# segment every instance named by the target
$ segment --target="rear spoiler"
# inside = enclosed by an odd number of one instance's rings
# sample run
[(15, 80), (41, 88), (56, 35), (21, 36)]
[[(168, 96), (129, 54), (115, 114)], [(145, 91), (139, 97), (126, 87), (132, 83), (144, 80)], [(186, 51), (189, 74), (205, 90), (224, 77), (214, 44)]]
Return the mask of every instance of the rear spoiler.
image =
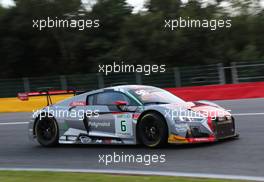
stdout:
[(52, 103), (51, 97), (49, 96), (54, 95), (61, 95), (72, 94), (76, 95), (76, 91), (72, 90), (54, 90), (50, 91), (49, 90), (45, 91), (29, 92), (22, 93), (18, 93), (17, 96), (19, 100), (24, 101), (28, 101), (29, 99), (29, 97), (40, 96), (46, 96), (47, 98), (47, 105), (51, 105)]

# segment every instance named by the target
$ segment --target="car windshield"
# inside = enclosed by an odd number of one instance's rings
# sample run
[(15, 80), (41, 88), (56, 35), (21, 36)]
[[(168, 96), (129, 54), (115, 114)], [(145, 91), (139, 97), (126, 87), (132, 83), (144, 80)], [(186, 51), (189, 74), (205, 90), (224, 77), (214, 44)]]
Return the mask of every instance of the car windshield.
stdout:
[(173, 103), (182, 104), (186, 104), (186, 102), (178, 97), (169, 92), (165, 90), (154, 87), (138, 87), (140, 88), (130, 89), (128, 92), (138, 99), (139, 101), (145, 105), (150, 104), (169, 104)]

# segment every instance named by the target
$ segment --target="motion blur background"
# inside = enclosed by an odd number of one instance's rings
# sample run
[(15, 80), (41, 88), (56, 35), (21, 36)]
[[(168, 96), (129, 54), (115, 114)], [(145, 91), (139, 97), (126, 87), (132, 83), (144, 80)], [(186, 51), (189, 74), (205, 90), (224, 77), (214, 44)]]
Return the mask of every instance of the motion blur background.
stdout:
[[(8, 97), (15, 96), (17, 92), (34, 91), (39, 87), (46, 86), (51, 86), (57, 89), (93, 89), (110, 85), (114, 83), (149, 84), (164, 87), (168, 87), (232, 83), (254, 81), (264, 81), (264, 14), (263, 1), (257, 0), (210, 0), (206, 1), (196, 0), (183, 1), (177, 0), (150, 0), (146, 1), (104, 0), (18, 0), (12, 1), (2, 0), (0, 8), (0, 97)], [(137, 74), (113, 74), (109, 76), (104, 76), (97, 74), (98, 64), (112, 64), (114, 61), (123, 61), (127, 64), (166, 64), (168, 69), (166, 73), (148, 76)], [(39, 30), (32, 28), (32, 19), (45, 19), (49, 17), (84, 19), (100, 19), (100, 29), (87, 29), (83, 31), (59, 28)], [(232, 28), (223, 28), (213, 31), (209, 29), (182, 28), (172, 31), (164, 29), (164, 19), (176, 19), (180, 17), (189, 17), (193, 19), (232, 19)]]

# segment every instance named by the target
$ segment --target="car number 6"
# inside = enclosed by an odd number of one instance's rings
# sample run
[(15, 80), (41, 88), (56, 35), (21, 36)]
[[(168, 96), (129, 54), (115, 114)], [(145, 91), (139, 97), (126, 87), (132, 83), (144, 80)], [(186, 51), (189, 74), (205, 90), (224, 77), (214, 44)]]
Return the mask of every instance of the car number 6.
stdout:
[(121, 122), (121, 130), (122, 132), (126, 132), (127, 128), (126, 126), (126, 122), (127, 121), (123, 120)]

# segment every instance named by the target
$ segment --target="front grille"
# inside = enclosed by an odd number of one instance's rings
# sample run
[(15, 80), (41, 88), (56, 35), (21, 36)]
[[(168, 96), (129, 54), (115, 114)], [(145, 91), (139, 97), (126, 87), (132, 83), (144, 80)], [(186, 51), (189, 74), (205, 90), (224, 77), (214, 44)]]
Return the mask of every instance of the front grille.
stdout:
[(234, 119), (232, 118), (226, 118), (225, 120), (221, 119), (221, 121), (217, 118), (215, 121), (215, 134), (218, 139), (224, 138), (230, 136), (234, 135), (235, 133)]
[(205, 138), (209, 137), (209, 134), (205, 128), (202, 127), (204, 126), (190, 126), (190, 134), (187, 133), (187, 136), (185, 137), (190, 138)]

